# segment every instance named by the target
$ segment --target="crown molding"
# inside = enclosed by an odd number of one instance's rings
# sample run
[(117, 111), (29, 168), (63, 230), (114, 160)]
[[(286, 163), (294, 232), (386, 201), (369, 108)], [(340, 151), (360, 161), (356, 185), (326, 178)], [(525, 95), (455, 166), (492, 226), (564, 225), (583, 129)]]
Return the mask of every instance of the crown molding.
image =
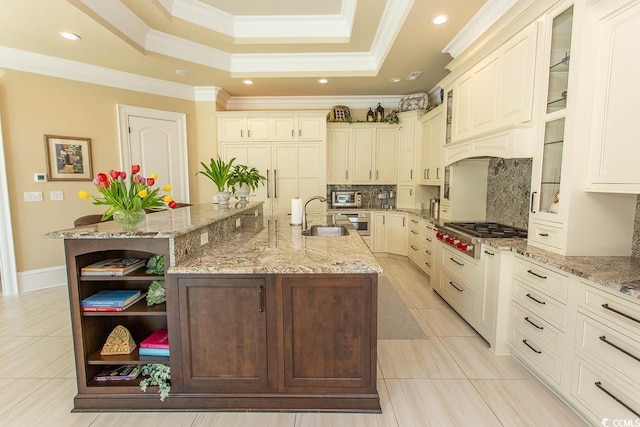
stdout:
[[(370, 51), (364, 52), (265, 54), (260, 53), (232, 54), (175, 36), (151, 29), (119, 0), (78, 0), (136, 45), (139, 50), (148, 51), (230, 72), (233, 77), (262, 76), (268, 77), (289, 76), (294, 73), (300, 76), (374, 76), (378, 72), (415, 0), (388, 0)], [(194, 0), (160, 0), (162, 6), (171, 10), (181, 10), (191, 7), (197, 9), (208, 6)], [(352, 25), (358, 0), (343, 0), (342, 16)], [(292, 30), (300, 26), (279, 21), (277, 31)], [(222, 14), (215, 19), (226, 19)], [(315, 28), (309, 22), (306, 28)], [(255, 27), (253, 22), (248, 28)], [(277, 19), (289, 18), (281, 16)], [(322, 28), (322, 34), (327, 32)]]
[(263, 110), (328, 110), (336, 105), (346, 105), (350, 108), (361, 109), (372, 107), (380, 103), (384, 108), (397, 109), (402, 95), (372, 95), (370, 96), (322, 96), (258, 97), (231, 97), (224, 106), (228, 111)]
[(21, 50), (0, 46), (0, 67), (88, 83), (117, 88), (188, 100), (195, 101), (194, 87), (185, 84), (175, 83), (102, 67)]
[(233, 38), (235, 43), (241, 44), (282, 43), (344, 43), (349, 41), (358, 0), (343, 0), (340, 15), (285, 15), (263, 16), (235, 16), (198, 0), (159, 0), (160, 5), (172, 16), (213, 31), (219, 32)]
[(193, 88), (194, 94), (194, 100), (197, 102), (218, 102), (218, 94), (223, 90), (219, 87), (215, 86), (197, 86)]
[(475, 41), (482, 34), (517, 2), (517, 0), (488, 0), (445, 47), (441, 52), (450, 54), (452, 58), (455, 58)]

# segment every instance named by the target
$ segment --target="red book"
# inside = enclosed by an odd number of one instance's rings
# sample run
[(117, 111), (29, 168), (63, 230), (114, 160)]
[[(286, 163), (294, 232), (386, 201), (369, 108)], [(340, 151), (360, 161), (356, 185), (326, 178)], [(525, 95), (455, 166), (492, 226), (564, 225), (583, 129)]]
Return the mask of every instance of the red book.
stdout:
[(158, 329), (148, 337), (143, 340), (140, 344), (141, 349), (142, 348), (169, 349), (169, 344), (168, 331), (165, 329)]

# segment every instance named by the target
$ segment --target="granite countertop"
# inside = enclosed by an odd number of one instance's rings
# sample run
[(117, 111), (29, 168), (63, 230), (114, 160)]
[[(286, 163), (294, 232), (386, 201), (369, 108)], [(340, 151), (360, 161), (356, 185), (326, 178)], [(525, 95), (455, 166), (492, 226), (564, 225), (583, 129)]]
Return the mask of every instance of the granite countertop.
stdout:
[[(200, 256), (193, 256), (167, 270), (171, 274), (219, 274), (223, 273), (244, 274), (307, 274), (356, 273), (379, 273), (383, 270), (365, 243), (346, 217), (337, 217), (336, 222), (345, 225), (350, 234), (346, 236), (323, 237), (319, 236), (303, 236), (301, 226), (291, 226), (289, 215), (265, 215), (262, 228), (234, 234), (230, 239), (208, 250)], [(324, 217), (309, 215), (309, 225), (327, 223)]]
[(160, 211), (147, 214), (145, 220), (135, 231), (129, 232), (125, 231), (122, 226), (114, 221), (110, 221), (46, 233), (43, 237), (53, 239), (100, 239), (123, 238), (171, 238), (185, 234), (198, 229), (205, 225), (211, 224), (241, 213), (252, 214), (255, 210), (260, 208), (263, 202), (246, 203), (243, 207), (239, 204), (232, 204), (227, 208), (221, 208), (217, 205), (211, 204), (204, 204)]
[(640, 299), (640, 259), (635, 257), (617, 256), (564, 256), (527, 245), (527, 241), (523, 239), (483, 239), (483, 243), (500, 250), (510, 250), (526, 257), (574, 275), (591, 281), (634, 298)]

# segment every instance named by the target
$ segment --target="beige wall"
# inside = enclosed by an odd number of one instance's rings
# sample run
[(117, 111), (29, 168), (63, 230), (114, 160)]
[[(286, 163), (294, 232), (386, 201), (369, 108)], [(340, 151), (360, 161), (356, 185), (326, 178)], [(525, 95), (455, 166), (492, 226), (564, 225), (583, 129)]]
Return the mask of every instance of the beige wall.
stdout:
[[(191, 203), (203, 203), (211, 200), (214, 190), (206, 186), (194, 175), (201, 161), (216, 155), (215, 132), (215, 102), (195, 102), (84, 83), (10, 70), (0, 70), (0, 106), (16, 257), (18, 272), (64, 264), (63, 241), (42, 239), (45, 232), (72, 227), (74, 218), (91, 213), (102, 213), (103, 209), (77, 197), (78, 190), (85, 190), (97, 195), (92, 182), (72, 182), (60, 181), (41, 183), (34, 183), (34, 173), (46, 172), (44, 134), (92, 138), (93, 173), (120, 167), (116, 104), (121, 104), (184, 113), (187, 118), (188, 156)], [(44, 202), (24, 202), (23, 192), (42, 191)], [(50, 201), (49, 191), (64, 191), (64, 201)]]

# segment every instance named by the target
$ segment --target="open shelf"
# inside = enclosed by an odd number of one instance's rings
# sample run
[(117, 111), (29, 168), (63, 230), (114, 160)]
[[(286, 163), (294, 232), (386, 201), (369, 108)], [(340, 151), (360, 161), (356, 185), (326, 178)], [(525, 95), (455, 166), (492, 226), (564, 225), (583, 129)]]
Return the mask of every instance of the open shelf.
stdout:
[(160, 280), (164, 280), (164, 275), (156, 275), (146, 274), (145, 269), (143, 268), (133, 272), (126, 275), (119, 276), (111, 275), (85, 275), (87, 276), (80, 275), (79, 277), (80, 281), (112, 281), (116, 280), (137, 281), (145, 281)]
[(158, 304), (149, 307), (146, 304), (146, 298), (143, 298), (135, 304), (127, 309), (119, 312), (89, 311), (82, 311), (82, 316), (129, 316), (133, 315), (140, 316), (166, 316), (167, 313), (166, 308), (166, 303)]
[(164, 356), (140, 356), (138, 347), (131, 354), (121, 355), (104, 356), (100, 354), (100, 350), (97, 351), (88, 358), (87, 363), (90, 365), (116, 365), (139, 364), (162, 363), (169, 364), (170, 357)]

